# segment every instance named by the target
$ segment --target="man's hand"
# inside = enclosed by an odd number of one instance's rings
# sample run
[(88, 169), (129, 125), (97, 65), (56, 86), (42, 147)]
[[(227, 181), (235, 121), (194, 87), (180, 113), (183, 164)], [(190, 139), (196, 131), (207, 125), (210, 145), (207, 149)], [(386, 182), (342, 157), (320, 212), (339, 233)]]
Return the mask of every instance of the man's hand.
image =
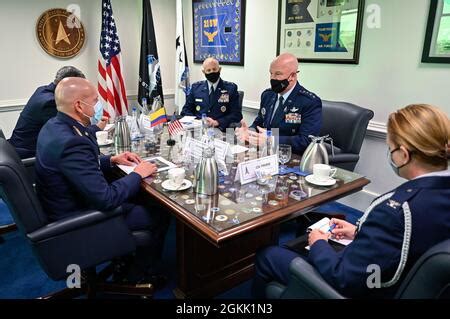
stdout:
[(101, 120), (96, 124), (100, 129), (100, 130), (104, 130), (104, 129), (108, 123), (109, 118), (106, 116), (102, 116)]
[(248, 130), (248, 126), (246, 122), (242, 119), (241, 122), (241, 127), (237, 128), (236, 127), (235, 133), (241, 142), (248, 142), (249, 138)]
[(148, 162), (142, 161), (139, 165), (138, 164), (134, 170), (134, 172), (140, 175), (142, 177), (140, 178), (145, 178), (157, 172), (157, 168), (156, 164)]
[(142, 160), (137, 154), (129, 152), (125, 152), (111, 157), (111, 163), (113, 164), (117, 164), (122, 165), (131, 166), (134, 164), (139, 164), (143, 161)]
[(249, 143), (253, 145), (258, 145), (260, 146), (265, 144), (266, 140), (266, 129), (262, 128), (258, 126), (257, 128), (259, 132), (249, 131)]
[(219, 126), (219, 122), (218, 121), (213, 119), (209, 117), (206, 118), (207, 122), (207, 125), (210, 127), (217, 127)]
[(346, 221), (340, 219), (333, 218), (330, 222), (330, 226), (335, 225), (334, 229), (330, 232), (333, 234), (336, 239), (348, 239), (353, 240), (355, 235), (356, 230), (356, 226)]
[(315, 229), (311, 231), (308, 236), (308, 242), (310, 247), (317, 241), (322, 239), (328, 241), (328, 239), (331, 234), (329, 233), (324, 233), (318, 229)]

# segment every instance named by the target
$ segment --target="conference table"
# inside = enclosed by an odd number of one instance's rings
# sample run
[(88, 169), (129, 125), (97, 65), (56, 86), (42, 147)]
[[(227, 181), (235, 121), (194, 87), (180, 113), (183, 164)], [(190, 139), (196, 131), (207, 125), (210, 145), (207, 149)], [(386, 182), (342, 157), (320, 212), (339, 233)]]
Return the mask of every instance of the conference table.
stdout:
[[(338, 168), (335, 177), (337, 184), (328, 187), (318, 186), (308, 183), (303, 176), (292, 173), (274, 176), (266, 186), (253, 182), (242, 185), (235, 178), (238, 163), (258, 157), (258, 152), (250, 150), (234, 155), (227, 160), (228, 176), (221, 177), (217, 195), (209, 196), (195, 193), (193, 187), (182, 191), (168, 191), (160, 185), (167, 179), (167, 171), (160, 172), (142, 181), (142, 187), (152, 200), (156, 200), (176, 217), (176, 226), (177, 286), (174, 291), (176, 298), (207, 298), (215, 296), (251, 278), (253, 274), (255, 254), (258, 249), (267, 245), (278, 243), (279, 229), (280, 224), (306, 213), (323, 204), (341, 198), (360, 190), (371, 181), (360, 175)], [(180, 161), (180, 145), (168, 146), (166, 142), (169, 136), (165, 132), (161, 135), (158, 146), (149, 154), (143, 146), (140, 151), (142, 157), (160, 156), (175, 163), (186, 168), (186, 179), (193, 181), (195, 165), (190, 161)], [(287, 166), (299, 166), (300, 157), (293, 155)], [(113, 147), (101, 149), (102, 153), (114, 153)], [(302, 194), (301, 198), (290, 197), (291, 191)]]

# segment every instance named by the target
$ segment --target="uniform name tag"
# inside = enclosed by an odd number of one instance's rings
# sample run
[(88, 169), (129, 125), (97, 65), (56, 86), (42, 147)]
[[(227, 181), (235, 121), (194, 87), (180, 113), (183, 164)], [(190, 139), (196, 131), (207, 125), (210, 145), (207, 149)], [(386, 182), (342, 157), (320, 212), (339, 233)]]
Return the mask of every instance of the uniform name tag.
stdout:
[(287, 113), (285, 116), (285, 122), (291, 124), (300, 124), (301, 122), (301, 114), (297, 113)]
[(203, 102), (203, 99), (199, 98), (197, 98), (196, 97), (195, 102)]

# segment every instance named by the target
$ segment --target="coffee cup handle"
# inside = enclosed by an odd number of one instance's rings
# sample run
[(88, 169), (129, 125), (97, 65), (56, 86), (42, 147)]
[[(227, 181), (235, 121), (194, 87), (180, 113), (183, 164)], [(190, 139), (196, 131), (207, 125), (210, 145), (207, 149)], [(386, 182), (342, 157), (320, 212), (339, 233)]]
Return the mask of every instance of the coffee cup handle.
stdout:
[(338, 169), (334, 168), (330, 170), (330, 178), (333, 178), (335, 175), (337, 171), (337, 170)]

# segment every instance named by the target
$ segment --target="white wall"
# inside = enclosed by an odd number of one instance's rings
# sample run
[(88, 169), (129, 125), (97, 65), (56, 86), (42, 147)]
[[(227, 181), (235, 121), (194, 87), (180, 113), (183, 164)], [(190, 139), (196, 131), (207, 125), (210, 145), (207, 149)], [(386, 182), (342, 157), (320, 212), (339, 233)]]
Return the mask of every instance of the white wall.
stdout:
[[(5, 135), (9, 137), (22, 107), (37, 87), (51, 82), (54, 78), (56, 71), (64, 65), (74, 65), (83, 71), (88, 79), (96, 83), (97, 79), (97, 63), (101, 21), (101, 0), (55, 0), (21, 0), (9, 1), (1, 0), (0, 24), (2, 47), (0, 51), (0, 67), (3, 75), (0, 80), (0, 126), (5, 131)], [(85, 28), (86, 36), (85, 46), (77, 56), (69, 60), (58, 59), (50, 56), (42, 50), (36, 38), (35, 27), (38, 17), (46, 10), (57, 7), (65, 8), (72, 3), (79, 4), (81, 11), (81, 19)], [(127, 91), (132, 106), (135, 102), (135, 97), (137, 93), (142, 17), (142, 0), (112, 0), (113, 10), (121, 43), (123, 66), (123, 74)], [(173, 62), (175, 53), (174, 45), (175, 31), (174, 17), (175, 13), (175, 0), (151, 0), (162, 73), (164, 94), (173, 94), (174, 80), (174, 66)], [(11, 110), (14, 112), (1, 112)]]

